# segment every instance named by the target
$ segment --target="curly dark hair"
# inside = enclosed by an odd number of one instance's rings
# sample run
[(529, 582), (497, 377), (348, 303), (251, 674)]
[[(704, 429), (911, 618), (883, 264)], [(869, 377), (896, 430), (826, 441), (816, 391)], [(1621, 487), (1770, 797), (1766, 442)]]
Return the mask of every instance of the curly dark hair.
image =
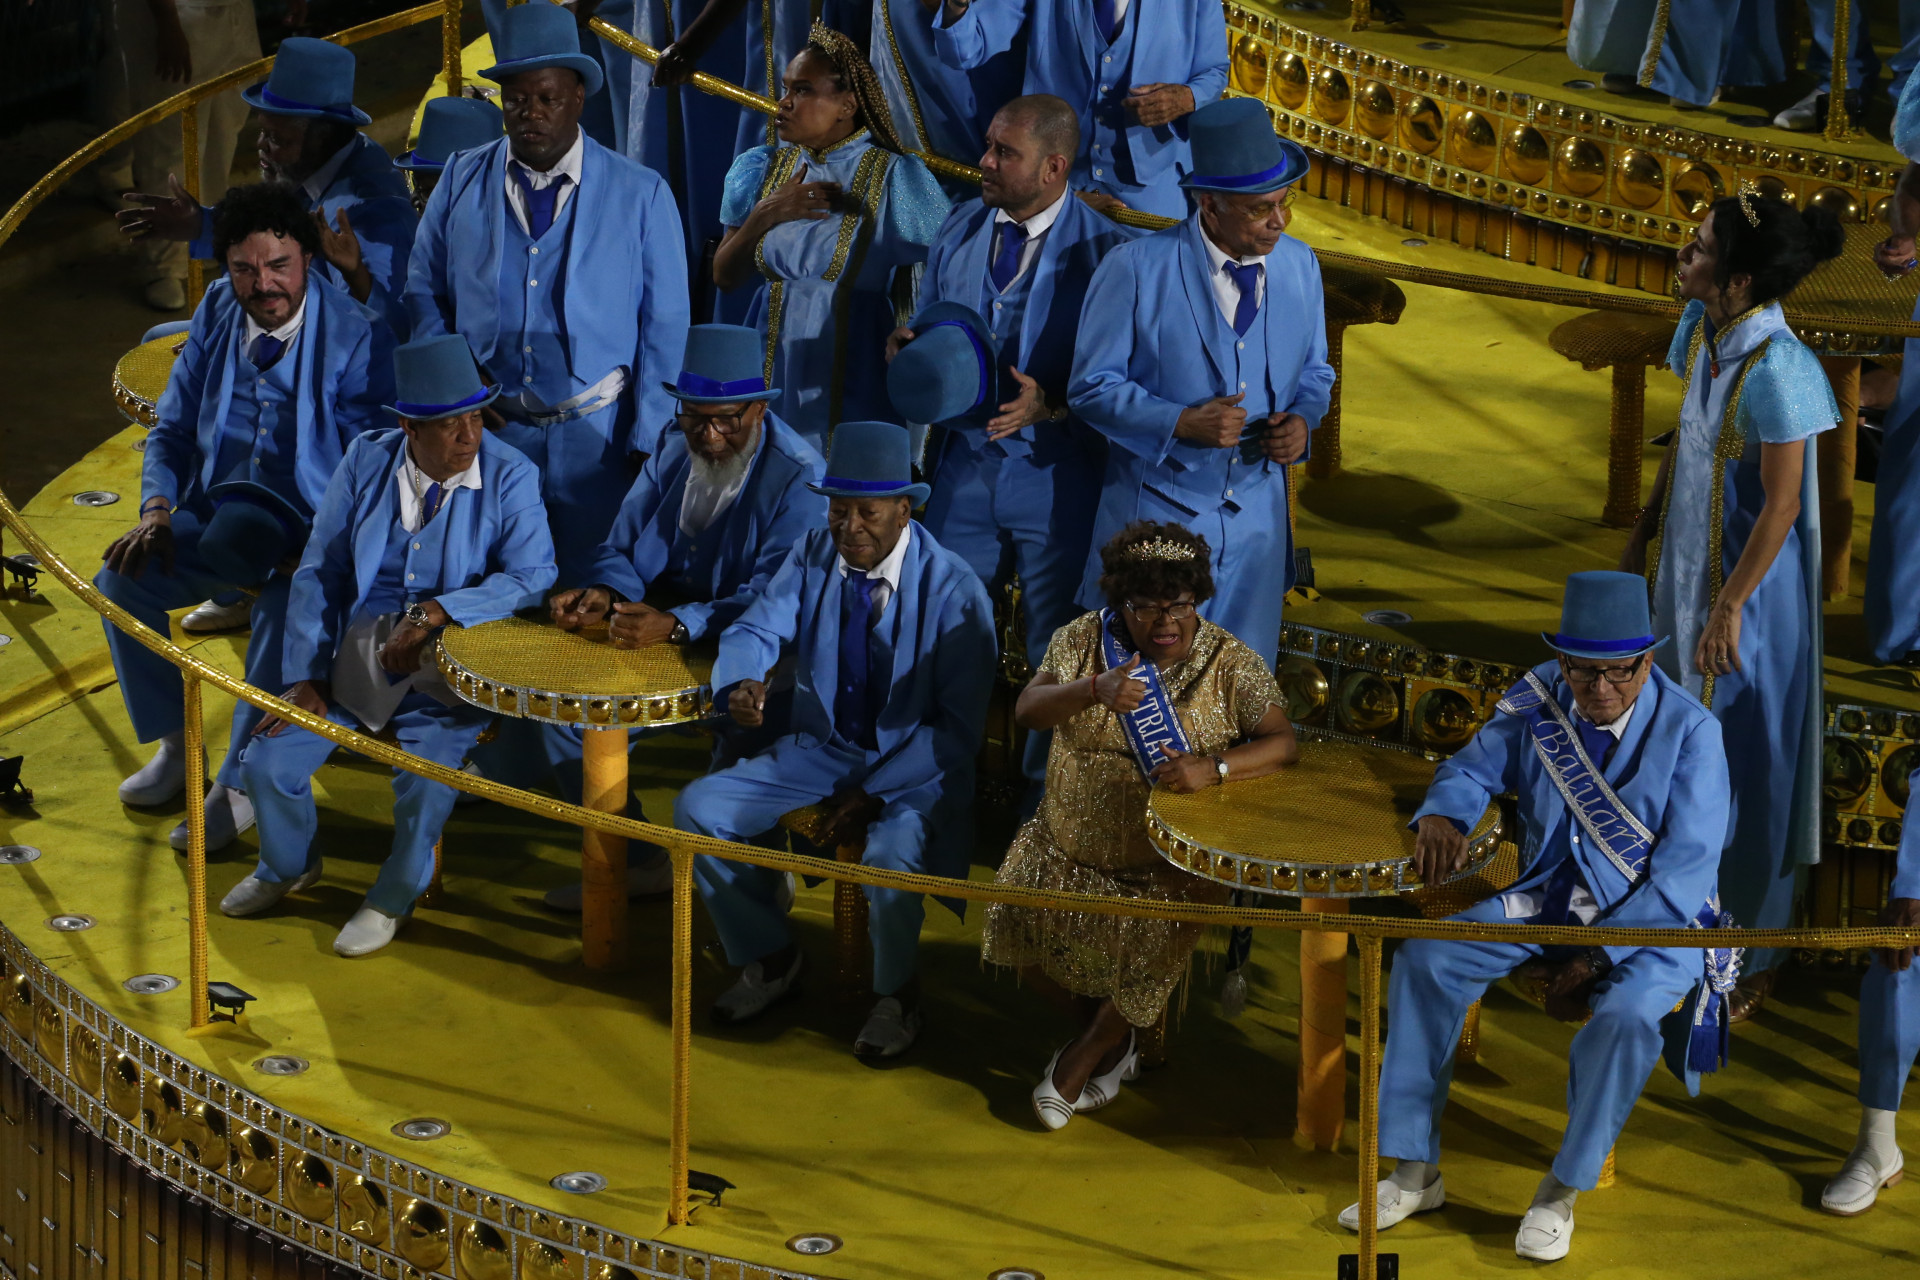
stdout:
[(1734, 274), (1748, 274), (1752, 281), (1751, 305), (1758, 306), (1788, 295), (1816, 266), (1840, 255), (1844, 246), (1844, 231), (1833, 214), (1815, 206), (1802, 211), (1782, 200), (1769, 196), (1749, 194), (1744, 202), (1752, 208), (1758, 224), (1749, 221), (1737, 195), (1716, 200), (1709, 209), (1717, 251), (1715, 284), (1725, 290)]
[(826, 61), (832, 68), (840, 89), (854, 94), (861, 123), (869, 132), (875, 145), (896, 154), (907, 154), (908, 150), (897, 131), (885, 93), (869, 61), (850, 37), (815, 20), (803, 49)]
[(285, 182), (265, 182), (234, 187), (213, 209), (213, 245), (215, 261), (224, 263), (229, 249), (255, 233), (266, 232), (295, 240), (309, 255), (319, 256), (321, 245), (313, 215), (308, 209), (306, 200), (293, 184)]
[(1130, 523), (1112, 537), (1100, 550), (1102, 569), (1099, 586), (1111, 606), (1118, 610), (1127, 599), (1172, 600), (1189, 591), (1197, 604), (1214, 595), (1210, 547), (1205, 538), (1177, 523), (1142, 520)]

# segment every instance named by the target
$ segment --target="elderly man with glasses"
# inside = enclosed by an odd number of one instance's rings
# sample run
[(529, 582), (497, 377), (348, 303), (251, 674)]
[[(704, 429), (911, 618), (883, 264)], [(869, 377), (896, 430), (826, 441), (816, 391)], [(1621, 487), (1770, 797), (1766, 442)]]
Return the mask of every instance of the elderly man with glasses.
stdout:
[[(1494, 795), (1516, 794), (1522, 829), (1522, 875), (1510, 888), (1453, 918), (1459, 922), (1672, 929), (1727, 924), (1713, 896), (1730, 817), (1728, 769), (1718, 723), (1697, 699), (1655, 666), (1646, 580), (1638, 575), (1598, 570), (1569, 577), (1559, 633), (1543, 636), (1557, 653), (1512, 688), (1471, 743), (1441, 765), (1416, 819), (1415, 865), (1425, 882), (1436, 883), (1461, 870), (1469, 854), (1465, 833)], [(1717, 1069), (1726, 1051), (1725, 993), (1733, 987), (1737, 956), (1691, 948), (1577, 947), (1424, 938), (1407, 941), (1394, 959), (1389, 998), (1393, 1016), (1380, 1079), (1380, 1154), (1399, 1163), (1378, 1186), (1377, 1223), (1383, 1229), (1444, 1205), (1439, 1126), (1466, 1011), (1490, 983), (1525, 965), (1543, 970), (1548, 1011), (1568, 1021), (1587, 1020), (1571, 1044), (1566, 1133), (1561, 1148), (1520, 1224), (1516, 1254), (1547, 1262), (1567, 1255), (1577, 1192), (1591, 1188), (1665, 1045), (1668, 1063), (1694, 1093), (1699, 1074)], [(1341, 1213), (1342, 1225), (1358, 1230), (1360, 1205)]]

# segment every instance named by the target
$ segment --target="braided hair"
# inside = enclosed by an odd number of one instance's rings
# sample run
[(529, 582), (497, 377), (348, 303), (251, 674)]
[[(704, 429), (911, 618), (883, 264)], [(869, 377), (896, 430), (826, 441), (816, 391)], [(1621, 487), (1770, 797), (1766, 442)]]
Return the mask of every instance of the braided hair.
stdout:
[(815, 20), (803, 51), (812, 53), (826, 61), (832, 68), (840, 90), (853, 92), (860, 120), (877, 145), (896, 154), (907, 154), (907, 148), (897, 133), (884, 91), (871, 65), (856, 44), (846, 35)]

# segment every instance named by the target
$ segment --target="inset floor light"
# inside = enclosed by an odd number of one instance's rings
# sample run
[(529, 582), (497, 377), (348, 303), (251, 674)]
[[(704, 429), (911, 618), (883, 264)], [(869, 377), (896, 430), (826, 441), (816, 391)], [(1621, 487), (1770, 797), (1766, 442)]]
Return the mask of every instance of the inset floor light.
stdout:
[(122, 984), (124, 989), (137, 995), (155, 995), (170, 992), (180, 985), (178, 979), (169, 975), (154, 973), (139, 975), (128, 979)]
[(28, 845), (0, 845), (0, 864), (22, 865), (38, 860), (41, 856), (41, 849)]
[(98, 922), (88, 914), (57, 914), (46, 921), (47, 927), (53, 931), (67, 933), (79, 932), (93, 928)]
[(450, 1131), (450, 1124), (443, 1120), (432, 1118), (415, 1118), (393, 1125), (391, 1132), (398, 1136), (416, 1141), (430, 1141), (446, 1136)]
[(609, 1183), (605, 1177), (597, 1173), (586, 1171), (559, 1174), (550, 1181), (550, 1185), (556, 1189), (574, 1194), (583, 1195), (596, 1193), (605, 1189)]
[(843, 1240), (835, 1234), (814, 1232), (797, 1235), (787, 1241), (786, 1246), (790, 1251), (807, 1256), (820, 1256), (836, 1252), (843, 1247)]
[(311, 1065), (307, 1060), (289, 1055), (271, 1055), (256, 1061), (253, 1065), (255, 1070), (265, 1075), (285, 1077), (298, 1075), (307, 1071)]

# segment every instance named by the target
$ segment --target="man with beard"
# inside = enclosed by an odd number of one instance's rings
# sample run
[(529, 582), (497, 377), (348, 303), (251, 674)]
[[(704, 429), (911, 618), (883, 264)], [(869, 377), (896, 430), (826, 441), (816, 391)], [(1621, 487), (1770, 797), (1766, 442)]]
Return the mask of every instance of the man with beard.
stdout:
[[(681, 405), (675, 424), (632, 486), (588, 576), (592, 585), (562, 590), (549, 601), (553, 621), (570, 632), (605, 624), (614, 648), (638, 648), (661, 643), (687, 644), (724, 632), (765, 588), (796, 542), (822, 522), (827, 503), (812, 489), (825, 467), (820, 456), (767, 406), (779, 393), (764, 382), (764, 342), (753, 327), (705, 325), (690, 328), (682, 372), (666, 391)], [(645, 856), (637, 849), (629, 861), (630, 892), (638, 896), (670, 889), (672, 868), (663, 850)], [(580, 731), (558, 726), (540, 726), (550, 762), (558, 769), (581, 756)], [(577, 885), (551, 891), (545, 901), (555, 909), (579, 911), (582, 893)], [(715, 768), (739, 757), (739, 734), (716, 733)]]
[[(405, 337), (408, 319), (401, 300), (416, 223), (405, 180), (385, 151), (360, 131), (372, 118), (352, 104), (356, 59), (348, 49), (324, 40), (296, 37), (281, 42), (268, 80), (244, 90), (240, 96), (256, 111), (259, 128), (258, 155), (263, 181), (291, 183), (319, 224), (321, 248), (334, 280), (385, 316), (396, 337)], [(134, 207), (118, 215), (122, 230), (133, 239), (157, 238), (188, 241), (193, 258), (213, 258), (211, 212), (198, 205), (174, 178), (167, 195), (131, 195)]]
[[(169, 613), (226, 588), (254, 591), (245, 677), (258, 688), (279, 689), (288, 579), (330, 481), (352, 439), (376, 424), (392, 378), (391, 337), (378, 317), (310, 267), (320, 245), (304, 195), (286, 183), (236, 188), (214, 210), (213, 246), (227, 274), (207, 288), (172, 371), (144, 452), (139, 525), (108, 547), (96, 584), (106, 596), (164, 635)], [(154, 757), (119, 788), (121, 802), (141, 808), (167, 804), (181, 793), (186, 775), (181, 677), (174, 665), (108, 624), (107, 640), (138, 741), (160, 743)], [(235, 707), (229, 751), (205, 800), (209, 848), (220, 848), (254, 821), (240, 775), (240, 755), (261, 712), (243, 701)], [(174, 848), (186, 848), (186, 824), (173, 831)]]

